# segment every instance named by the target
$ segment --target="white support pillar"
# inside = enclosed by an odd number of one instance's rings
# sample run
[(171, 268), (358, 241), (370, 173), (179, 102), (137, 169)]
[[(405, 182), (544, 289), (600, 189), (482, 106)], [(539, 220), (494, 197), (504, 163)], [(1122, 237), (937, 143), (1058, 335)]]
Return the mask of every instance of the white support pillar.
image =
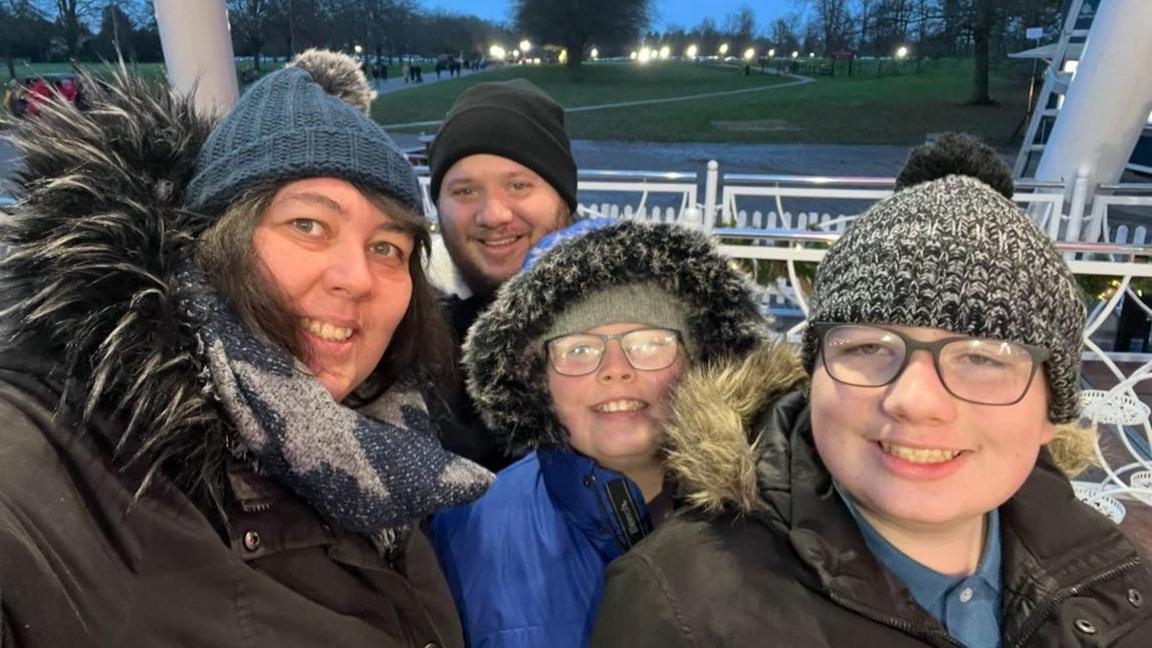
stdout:
[(238, 96), (238, 90), (228, 17), (224, 0), (153, 0), (161, 40), (169, 84), (177, 92), (187, 94), (195, 90), (195, 105), (202, 114), (223, 114), (234, 104)]
[(1066, 182), (1066, 200), (1071, 198), (1078, 170), (1084, 169), (1089, 192), (1099, 184), (1119, 181), (1152, 108), (1152, 41), (1148, 30), (1152, 23), (1152, 0), (1106, 0), (1100, 3), (1090, 31), (1087, 43), (1036, 171), (1036, 179)]
[(717, 160), (709, 160), (707, 164), (707, 169), (705, 183), (704, 218), (704, 229), (709, 232), (716, 227), (717, 207), (716, 201), (717, 199), (719, 177), (718, 164)]

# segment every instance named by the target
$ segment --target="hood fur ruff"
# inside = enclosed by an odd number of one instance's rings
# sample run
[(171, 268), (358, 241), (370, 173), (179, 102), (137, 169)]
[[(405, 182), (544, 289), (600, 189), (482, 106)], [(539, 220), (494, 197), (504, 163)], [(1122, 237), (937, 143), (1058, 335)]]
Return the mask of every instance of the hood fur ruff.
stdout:
[(109, 82), (82, 78), (86, 107), (82, 112), (70, 103), (48, 102), (35, 118), (7, 122), (8, 135), (22, 153), (24, 164), (14, 213), (0, 224), (0, 240), (10, 248), (0, 267), (0, 317), (11, 330), (10, 348), (50, 359), (65, 386), (60, 404), (90, 419), (97, 413), (126, 425), (118, 438), (113, 438), (118, 466), (146, 472), (139, 490), (144, 490), (161, 465), (188, 493), (199, 492), (219, 501), (215, 490), (226, 453), (225, 430), (210, 399), (201, 391), (192, 324), (176, 305), (180, 297), (172, 282), (175, 269), (190, 254), (190, 244), (210, 222), (204, 216), (181, 209), (183, 192), (211, 123), (197, 116), (189, 99), (175, 96), (156, 83), (132, 77), (121, 67)]
[(541, 337), (549, 330), (560, 311), (593, 293), (611, 287), (642, 282), (652, 282), (685, 304), (688, 334), (696, 344), (693, 364), (705, 364), (729, 355), (746, 354), (765, 338), (768, 326), (753, 300), (754, 288), (747, 280), (732, 270), (704, 234), (675, 225), (655, 225), (623, 221), (562, 241), (540, 256), (532, 268), (513, 277), (501, 289), (496, 300), (469, 331), (463, 350), (468, 389), (488, 427), (504, 437), (506, 445), (515, 450), (567, 444), (567, 434), (551, 410), (545, 375), (545, 361)]
[(690, 368), (682, 377), (676, 388), (670, 403), (671, 414), (665, 426), (666, 465), (672, 479), (678, 483), (681, 495), (691, 504), (709, 512), (732, 509), (748, 513), (765, 507), (757, 483), (757, 467), (766, 439), (748, 439), (753, 418), (778, 397), (804, 383), (808, 379), (795, 348), (783, 342), (768, 342), (747, 356), (722, 363)]

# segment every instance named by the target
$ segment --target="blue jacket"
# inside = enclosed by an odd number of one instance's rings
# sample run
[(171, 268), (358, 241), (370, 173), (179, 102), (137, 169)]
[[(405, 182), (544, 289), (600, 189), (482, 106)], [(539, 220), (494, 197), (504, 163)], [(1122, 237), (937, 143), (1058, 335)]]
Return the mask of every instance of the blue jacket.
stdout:
[(556, 648), (586, 646), (602, 592), (605, 566), (650, 532), (652, 524), (639, 488), (623, 474), (601, 467), (592, 460), (569, 449), (545, 449), (531, 453), (499, 473), (493, 486), (479, 499), (434, 515), (431, 525), (434, 542), (461, 615), (467, 642), (471, 647), (512, 646)]

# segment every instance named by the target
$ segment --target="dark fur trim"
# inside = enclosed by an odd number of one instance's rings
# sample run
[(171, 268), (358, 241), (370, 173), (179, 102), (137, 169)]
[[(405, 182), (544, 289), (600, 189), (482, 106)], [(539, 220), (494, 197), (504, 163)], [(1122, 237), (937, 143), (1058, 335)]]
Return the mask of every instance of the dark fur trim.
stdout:
[(13, 348), (49, 357), (67, 385), (60, 406), (80, 414), (85, 421), (98, 414), (125, 426), (119, 438), (114, 438), (118, 466), (143, 473), (142, 492), (161, 466), (185, 491), (218, 500), (219, 473), (226, 455), (225, 428), (201, 386), (192, 324), (177, 305), (179, 297), (172, 278), (178, 264), (190, 255), (190, 244), (209, 223), (204, 216), (181, 209), (182, 195), (211, 124), (195, 114), (190, 98), (175, 97), (154, 82), (132, 77), (121, 67), (110, 82), (83, 77), (86, 108), (82, 111), (71, 104), (52, 102), (35, 118), (9, 122), (10, 137), (24, 156), (17, 207), (0, 229), (0, 238), (11, 250), (0, 266), (0, 316), (11, 327)]
[(549, 329), (560, 311), (596, 291), (615, 286), (651, 280), (686, 304), (688, 333), (696, 345), (695, 363), (708, 363), (727, 355), (749, 353), (764, 337), (768, 328), (753, 299), (753, 289), (701, 233), (671, 225), (652, 225), (623, 221), (562, 242), (539, 257), (533, 268), (512, 278), (501, 289), (495, 302), (470, 330), (463, 349), (469, 391), (489, 428), (504, 436), (508, 447), (518, 450), (540, 446), (566, 444), (567, 435), (551, 411), (540, 337)]
[(310, 73), (312, 79), (328, 93), (341, 99), (367, 115), (371, 103), (376, 93), (370, 88), (365, 75), (356, 61), (347, 55), (337, 52), (312, 48), (300, 53), (289, 62), (288, 67), (298, 67)]

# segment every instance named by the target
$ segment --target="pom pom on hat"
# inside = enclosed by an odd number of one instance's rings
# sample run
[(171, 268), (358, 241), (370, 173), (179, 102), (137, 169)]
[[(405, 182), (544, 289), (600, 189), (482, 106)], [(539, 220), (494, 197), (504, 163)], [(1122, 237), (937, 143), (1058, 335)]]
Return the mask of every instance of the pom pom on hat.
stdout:
[(299, 54), (290, 61), (286, 67), (296, 67), (307, 71), (311, 76), (313, 81), (321, 86), (325, 92), (341, 99), (367, 115), (371, 102), (377, 94), (370, 87), (362, 70), (356, 61), (346, 55), (336, 52), (311, 48)]
[(943, 178), (949, 175), (960, 175), (972, 177), (983, 182), (1005, 197), (1011, 199), (1014, 193), (1014, 187), (1011, 170), (1005, 161), (990, 147), (965, 133), (947, 133), (933, 143), (919, 146), (913, 149), (896, 180), (896, 192), (920, 184)]

